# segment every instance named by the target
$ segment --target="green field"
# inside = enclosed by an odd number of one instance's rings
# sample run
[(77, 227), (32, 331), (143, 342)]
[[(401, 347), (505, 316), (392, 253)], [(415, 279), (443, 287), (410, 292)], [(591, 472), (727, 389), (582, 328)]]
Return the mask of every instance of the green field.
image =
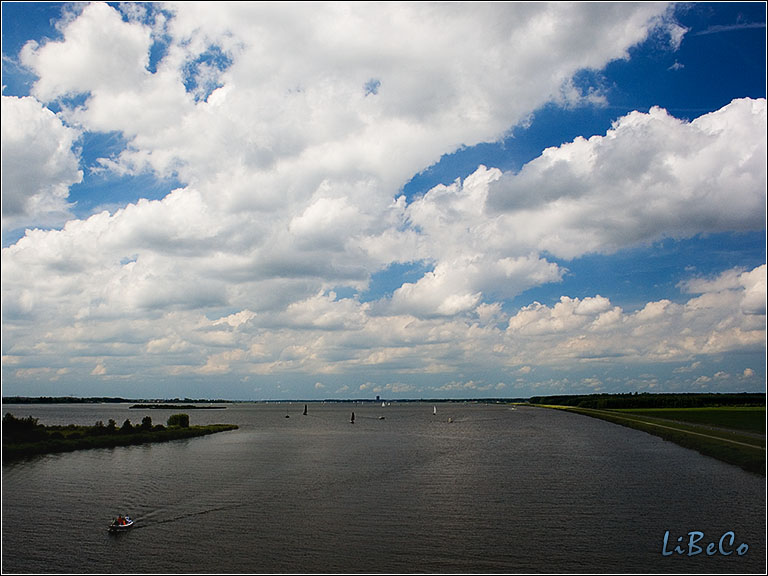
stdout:
[(766, 409), (764, 405), (755, 407), (716, 407), (677, 409), (673, 408), (651, 409), (627, 409), (615, 410), (616, 412), (691, 423), (715, 427), (720, 427), (766, 435)]
[(613, 423), (643, 431), (658, 436), (687, 448), (693, 449), (703, 454), (740, 467), (751, 472), (765, 476), (766, 472), (765, 406), (757, 407), (720, 407), (676, 409), (637, 409), (603, 410), (577, 407), (539, 404), (538, 406), (563, 410), (609, 421)]

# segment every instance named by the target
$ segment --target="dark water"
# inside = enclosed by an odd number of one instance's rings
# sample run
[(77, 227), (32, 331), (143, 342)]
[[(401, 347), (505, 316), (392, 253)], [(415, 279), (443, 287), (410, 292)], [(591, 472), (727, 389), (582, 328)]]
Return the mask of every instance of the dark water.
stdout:
[[(474, 404), (438, 404), (435, 416), (432, 403), (391, 405), (309, 404), (309, 414), (302, 417), (303, 404), (235, 404), (224, 410), (188, 410), (193, 424), (228, 422), (239, 424), (240, 430), (170, 443), (49, 455), (2, 467), (2, 572), (61, 573), (129, 572), (136, 573), (496, 572), (640, 573), (764, 573), (766, 566), (766, 479), (640, 432), (586, 417), (545, 409)], [(171, 412), (128, 410), (127, 405), (2, 406), (18, 416), (34, 415), (44, 424), (140, 421), (146, 415), (163, 424)], [(702, 545), (732, 531), (736, 537), (729, 556), (687, 555), (689, 531), (703, 532)], [(129, 533), (109, 536), (105, 527), (119, 511), (138, 520)], [(668, 552), (683, 538), (686, 555), (662, 555), (664, 533), (669, 531)], [(742, 557), (734, 551), (742, 541), (750, 547)], [(348, 422), (353, 409), (356, 424)]]

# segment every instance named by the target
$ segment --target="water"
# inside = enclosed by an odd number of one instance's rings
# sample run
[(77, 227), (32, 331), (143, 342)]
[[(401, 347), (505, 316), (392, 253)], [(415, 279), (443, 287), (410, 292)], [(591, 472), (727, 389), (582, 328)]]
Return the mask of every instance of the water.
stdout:
[[(472, 572), (661, 573), (765, 573), (765, 479), (649, 435), (587, 417), (546, 409), (476, 404), (438, 404), (435, 416), (432, 404), (309, 404), (308, 416), (301, 415), (304, 404), (232, 404), (224, 410), (190, 410), (191, 424), (236, 423), (240, 430), (194, 439), (140, 446), (80, 451), (2, 465), (2, 573), (357, 573)], [(96, 420), (139, 423), (145, 415), (162, 424), (173, 411), (129, 410), (127, 405), (100, 405), (4, 405), (2, 409), (20, 417), (33, 415), (45, 424), (93, 424)], [(743, 541), (750, 547), (745, 555), (687, 556), (689, 531), (705, 533), (700, 545), (734, 531), (735, 547)], [(108, 535), (107, 524), (118, 513), (130, 514), (137, 521), (130, 533)], [(663, 538), (669, 530), (668, 552), (683, 538), (686, 555), (662, 555)]]

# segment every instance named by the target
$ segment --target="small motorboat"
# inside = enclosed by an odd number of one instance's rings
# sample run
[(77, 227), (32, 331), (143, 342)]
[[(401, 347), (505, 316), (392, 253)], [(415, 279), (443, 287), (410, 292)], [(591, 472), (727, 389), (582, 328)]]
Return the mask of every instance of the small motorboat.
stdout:
[(111, 532), (120, 532), (128, 530), (134, 525), (134, 521), (128, 516), (124, 516), (120, 515), (112, 521), (108, 529)]

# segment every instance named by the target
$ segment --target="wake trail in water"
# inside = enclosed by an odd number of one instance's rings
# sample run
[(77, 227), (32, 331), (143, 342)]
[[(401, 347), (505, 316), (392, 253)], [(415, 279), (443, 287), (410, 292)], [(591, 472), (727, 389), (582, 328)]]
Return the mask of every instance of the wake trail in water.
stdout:
[(152, 526), (159, 525), (187, 520), (191, 518), (202, 516), (217, 512), (232, 510), (242, 507), (242, 504), (238, 503), (215, 507), (197, 511), (184, 513), (168, 518), (153, 519), (153, 513), (151, 513), (140, 520), (136, 520), (137, 523), (134, 529), (147, 528)]

